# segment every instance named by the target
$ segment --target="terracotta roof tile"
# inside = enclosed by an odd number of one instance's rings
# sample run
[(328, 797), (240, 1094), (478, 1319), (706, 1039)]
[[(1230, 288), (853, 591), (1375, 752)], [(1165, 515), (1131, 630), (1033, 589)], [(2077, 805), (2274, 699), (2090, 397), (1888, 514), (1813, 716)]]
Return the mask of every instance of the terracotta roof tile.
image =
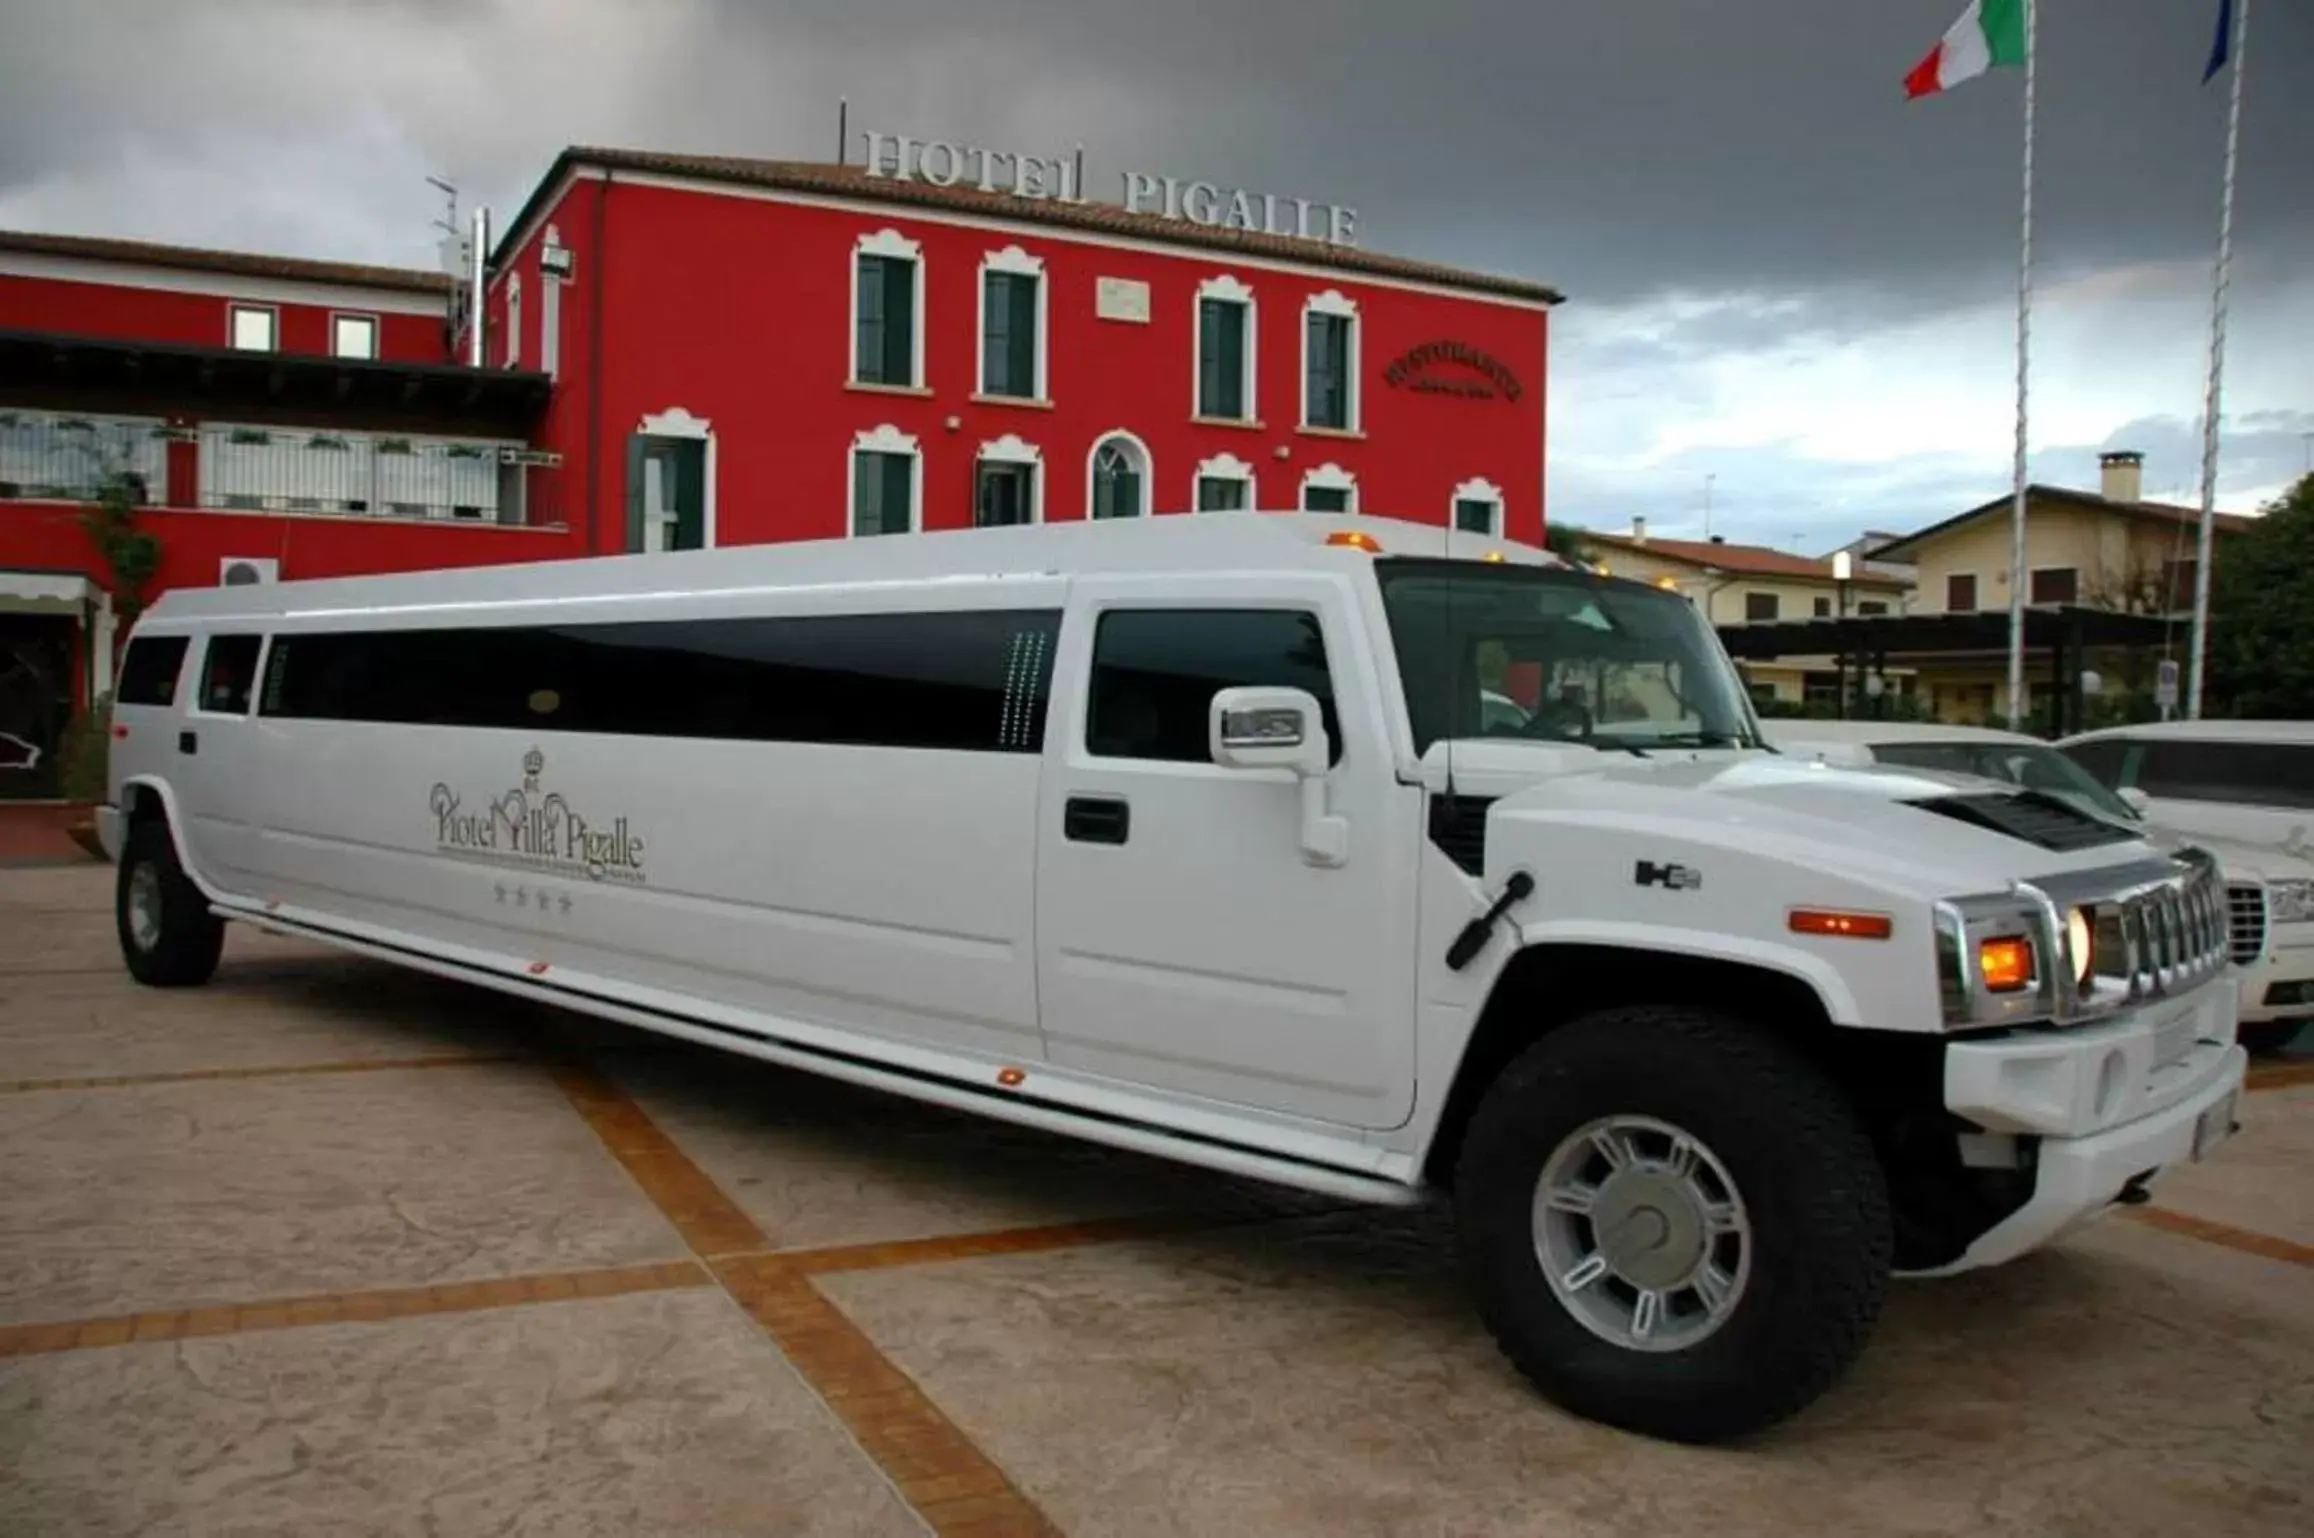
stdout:
[(1205, 226), (1097, 202), (1069, 203), (1025, 198), (970, 186), (937, 187), (923, 181), (870, 177), (861, 166), (576, 146), (566, 149), (523, 210), (506, 227), (510, 236), (524, 227), (530, 215), (568, 166), (583, 165), (955, 211), (1176, 245), (1240, 253), (1547, 304), (1559, 303), (1563, 296), (1549, 285), (1291, 236)]
[[(1701, 567), (1714, 567), (1732, 574), (1827, 582), (1835, 581), (1830, 560), (1796, 555), (1766, 547), (1649, 537), (1643, 541), (1627, 536), (1586, 531), (1583, 538), (1592, 543)], [(1863, 569), (1860, 562), (1850, 585), (1900, 589), (1910, 585), (1900, 578)]]
[(137, 241), (41, 233), (0, 231), (0, 250), (14, 251), (292, 281), (319, 282), (447, 295), (453, 283), (447, 275), (418, 270), (176, 246)]
[[(2160, 522), (2198, 527), (2200, 509), (2167, 503), (2118, 501), (2094, 492), (2034, 483), (2028, 487), (2028, 512), (2033, 504), (2052, 502)], [(1889, 558), (1891, 552), (1910, 549), (1933, 537), (1992, 513), (2007, 517), (2013, 501), (2010, 493), (1999, 497), (1878, 546), (1866, 553), (1874, 560)], [(2219, 512), (2214, 515), (2213, 526), (2216, 533), (2236, 534), (2254, 527), (2257, 520), (2250, 516)]]

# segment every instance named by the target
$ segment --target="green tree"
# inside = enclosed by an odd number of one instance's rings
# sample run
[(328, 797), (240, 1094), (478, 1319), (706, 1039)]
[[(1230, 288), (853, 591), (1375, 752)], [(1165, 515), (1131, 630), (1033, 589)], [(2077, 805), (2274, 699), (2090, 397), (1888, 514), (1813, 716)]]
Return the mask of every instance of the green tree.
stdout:
[(2213, 571), (2207, 689), (2212, 703), (2238, 718), (2314, 719), (2314, 475), (2307, 475), (2267, 508), (2247, 531), (2226, 538)]
[(137, 525), (137, 514), (145, 492), (139, 477), (116, 467), (103, 475), (96, 498), (84, 506), (79, 520), (104, 564), (107, 576), (104, 584), (111, 595), (120, 635), (125, 636), (145, 607), (145, 591), (159, 567), (163, 547), (158, 537)]
[(1570, 563), (1588, 562), (1592, 557), (1592, 550), (1587, 531), (1578, 526), (1554, 521), (1546, 524), (1544, 535), (1544, 548)]

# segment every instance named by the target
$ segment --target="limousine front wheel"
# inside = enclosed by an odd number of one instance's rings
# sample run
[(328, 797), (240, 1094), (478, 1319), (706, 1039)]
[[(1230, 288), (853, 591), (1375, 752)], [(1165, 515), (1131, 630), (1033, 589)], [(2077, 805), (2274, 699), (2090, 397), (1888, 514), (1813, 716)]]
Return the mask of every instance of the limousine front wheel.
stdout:
[(1887, 1187), (1871, 1144), (1840, 1091), (1805, 1059), (1758, 1026), (1683, 1007), (1633, 1007), (1602, 1012), (1553, 1031), (1508, 1067), (1477, 1110), (1463, 1149), (1456, 1193), (1458, 1228), (1480, 1311), (1507, 1357), (1548, 1396), (1585, 1417), (1675, 1441), (1716, 1442), (1755, 1432), (1798, 1411), (1828, 1388), (1860, 1352), (1885, 1296), (1893, 1250)]
[(144, 820), (131, 829), (122, 852), (116, 880), (116, 914), (120, 943), (128, 970), (139, 982), (153, 986), (191, 986), (205, 983), (214, 972), (221, 952), (224, 926), (179, 864), (168, 828), (158, 820)]

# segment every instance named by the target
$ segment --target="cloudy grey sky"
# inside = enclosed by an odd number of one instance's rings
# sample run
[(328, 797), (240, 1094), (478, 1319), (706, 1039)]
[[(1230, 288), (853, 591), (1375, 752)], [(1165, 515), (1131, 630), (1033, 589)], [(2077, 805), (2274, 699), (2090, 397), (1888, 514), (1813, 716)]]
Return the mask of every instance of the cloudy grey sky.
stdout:
[[(1097, 192), (1126, 164), (1358, 205), (1364, 245), (1543, 279), (1566, 289), (1552, 362), (1552, 516), (1608, 528), (1642, 512), (1664, 533), (1699, 531), (1706, 475), (1713, 477), (1715, 533), (1822, 549), (1864, 528), (1909, 528), (2003, 491), (2008, 477), (2021, 79), (2007, 70), (1926, 102), (1904, 102), (1899, 80), (1963, 8), (1950, 0), (900, 0), (0, 0), (0, 225), (429, 265), (438, 204), (428, 173), (509, 212), (566, 142), (808, 158), (832, 151), (836, 98), (850, 96), (855, 125), (1027, 149), (1085, 144)], [(2198, 83), (2217, 0), (2044, 0), (2034, 462), (2037, 477), (2090, 485), (2099, 447), (2144, 449), (2149, 491), (2193, 499), (2225, 91)], [(2244, 131), (2222, 505), (2248, 509), (2299, 474), (2314, 444), (2314, 3), (2257, 0)]]

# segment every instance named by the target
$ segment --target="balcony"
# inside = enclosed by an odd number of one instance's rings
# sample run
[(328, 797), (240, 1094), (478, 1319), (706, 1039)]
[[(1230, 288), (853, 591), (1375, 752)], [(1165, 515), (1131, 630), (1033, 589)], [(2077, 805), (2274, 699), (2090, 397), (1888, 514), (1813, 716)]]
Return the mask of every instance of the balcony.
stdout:
[(151, 417), (97, 416), (0, 409), (0, 500), (90, 501), (116, 477), (127, 476), (140, 504), (281, 515), (528, 526), (559, 523), (550, 493), (534, 484), (534, 471), (559, 464), (559, 456), (507, 439), (327, 430), (213, 422), (185, 429)]
[(129, 476), (142, 504), (166, 498), (169, 444), (191, 437), (156, 418), (68, 415), (0, 409), (0, 500), (90, 501), (117, 476)]

